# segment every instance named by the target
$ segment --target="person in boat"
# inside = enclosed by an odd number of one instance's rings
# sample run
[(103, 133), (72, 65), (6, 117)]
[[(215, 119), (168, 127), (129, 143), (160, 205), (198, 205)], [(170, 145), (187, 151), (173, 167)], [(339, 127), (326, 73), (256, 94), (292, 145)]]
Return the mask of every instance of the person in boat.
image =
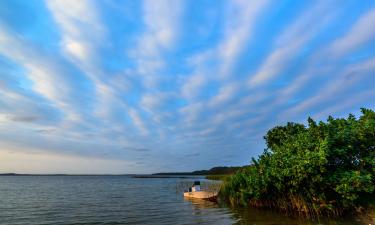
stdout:
[(200, 185), (200, 181), (194, 181), (194, 185), (193, 183), (192, 187), (189, 188), (189, 192), (197, 192), (201, 191)]

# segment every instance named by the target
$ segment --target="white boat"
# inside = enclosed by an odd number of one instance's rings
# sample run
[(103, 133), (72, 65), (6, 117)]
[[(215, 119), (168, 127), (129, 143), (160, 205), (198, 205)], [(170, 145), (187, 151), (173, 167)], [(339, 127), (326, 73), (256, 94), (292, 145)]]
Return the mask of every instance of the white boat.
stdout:
[(200, 181), (195, 181), (192, 187), (186, 192), (184, 192), (184, 197), (191, 198), (203, 199), (212, 200), (216, 200), (218, 193), (213, 191), (209, 191), (201, 190), (200, 183)]

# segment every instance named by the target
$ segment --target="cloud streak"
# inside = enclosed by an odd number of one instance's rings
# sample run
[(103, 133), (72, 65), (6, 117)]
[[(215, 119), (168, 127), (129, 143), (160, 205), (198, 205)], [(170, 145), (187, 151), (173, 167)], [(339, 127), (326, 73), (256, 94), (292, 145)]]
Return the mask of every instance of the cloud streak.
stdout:
[[(338, 116), (359, 112), (360, 107), (374, 108), (375, 79), (372, 75), (375, 71), (375, 31), (373, 27), (375, 3), (344, 2), (336, 0), (292, 3), (271, 1), (252, 2), (239, 0), (231, 1), (206, 2), (154, 0), (109, 2), (97, 1), (49, 0), (27, 7), (19, 7), (6, 1), (0, 2), (0, 6), (16, 16), (0, 13), (0, 151), (11, 163), (0, 164), (0, 170), (61, 172), (66, 171), (89, 172), (90, 164), (97, 166), (92, 170), (119, 173), (198, 170), (223, 165), (243, 165), (262, 152), (265, 146), (262, 137), (268, 129), (288, 121), (303, 122), (309, 116), (324, 120), (329, 113)], [(23, 166), (16, 161), (24, 162), (28, 155), (32, 158), (29, 166)], [(63, 167), (69, 160), (72, 164), (69, 170)], [(28, 21), (32, 14), (38, 19)], [(186, 163), (186, 157), (194, 161)], [(37, 166), (42, 161), (43, 167)]]

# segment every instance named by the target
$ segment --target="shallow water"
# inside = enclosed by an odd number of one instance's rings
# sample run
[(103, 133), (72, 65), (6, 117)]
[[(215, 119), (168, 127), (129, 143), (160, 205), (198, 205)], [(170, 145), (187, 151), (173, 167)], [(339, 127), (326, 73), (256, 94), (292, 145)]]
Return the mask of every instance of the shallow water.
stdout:
[(232, 208), (205, 201), (184, 199), (179, 188), (180, 184), (190, 180), (177, 178), (138, 179), (127, 176), (0, 176), (0, 224), (24, 225), (41, 224), (65, 224), (178, 224), (250, 224), (254, 225), (297, 224), (318, 224), (345, 225), (366, 224), (353, 219), (348, 219), (325, 221), (309, 221), (290, 218), (272, 211), (240, 208)]

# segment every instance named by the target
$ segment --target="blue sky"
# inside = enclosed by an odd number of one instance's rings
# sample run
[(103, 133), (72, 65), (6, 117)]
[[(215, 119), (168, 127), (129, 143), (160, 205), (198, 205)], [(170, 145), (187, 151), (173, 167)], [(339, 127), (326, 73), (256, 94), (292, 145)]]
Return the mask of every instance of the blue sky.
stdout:
[(244, 165), (262, 152), (265, 146), (263, 136), (268, 129), (289, 121), (304, 122), (309, 115), (317, 120), (324, 120), (329, 114), (338, 117), (353, 113), (358, 115), (360, 106), (375, 109), (375, 2), (369, 0), (325, 1), (205, 1), (151, 0), (147, 1), (83, 0), (1, 0), (0, 8), (0, 172), (59, 173), (145, 173), (165, 171), (187, 171), (225, 165)]

